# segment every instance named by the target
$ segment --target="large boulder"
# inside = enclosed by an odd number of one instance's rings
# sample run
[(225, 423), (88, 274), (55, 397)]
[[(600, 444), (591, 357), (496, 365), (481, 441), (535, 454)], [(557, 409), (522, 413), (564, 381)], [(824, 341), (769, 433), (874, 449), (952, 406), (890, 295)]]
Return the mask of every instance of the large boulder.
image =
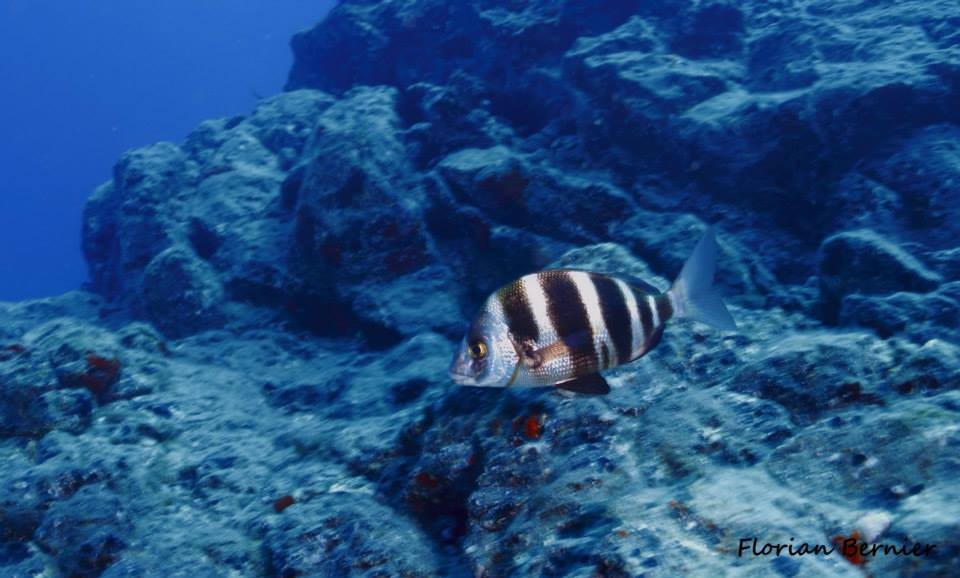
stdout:
[(839, 233), (825, 239), (820, 247), (819, 261), (820, 297), (825, 319), (835, 321), (840, 303), (846, 295), (854, 293), (865, 294), (890, 294), (898, 291), (925, 292), (935, 289), (942, 280), (936, 273), (930, 270), (914, 257), (890, 240), (871, 230), (864, 229)]
[(146, 317), (164, 333), (173, 337), (180, 337), (194, 333), (199, 330), (217, 326), (221, 321), (220, 307), (223, 299), (223, 290), (211, 267), (186, 248), (172, 247), (154, 257), (144, 271), (141, 291), (141, 306)]
[[(130, 399), (160, 390), (166, 385), (164, 353), (158, 348), (162, 342), (151, 332), (132, 326), (124, 328), (119, 335), (93, 324), (74, 318), (56, 318), (39, 325), (0, 348), (0, 436), (41, 437), (52, 429), (80, 433), (89, 427), (94, 408), (119, 399)], [(153, 348), (148, 354), (141, 349), (146, 346)]]
[(95, 578), (118, 559), (127, 544), (126, 537), (131, 523), (125, 514), (120, 497), (99, 485), (91, 485), (82, 488), (68, 499), (56, 502), (44, 516), (44, 521), (37, 530), (35, 537), (36, 542), (41, 549), (55, 558), (63, 573), (80, 578)]
[[(306, 149), (298, 195), (292, 209), (295, 214), (289, 257), (290, 267), (300, 284), (297, 290), (316, 299), (342, 301), (358, 319), (406, 334), (427, 328), (447, 328), (456, 323), (460, 312), (451, 296), (457, 290), (445, 267), (438, 259), (433, 243), (422, 222), (423, 193), (407, 159), (407, 152), (399, 136), (396, 108), (397, 91), (381, 88), (363, 88), (352, 91), (324, 112)], [(421, 305), (428, 294), (433, 304), (427, 309)]]

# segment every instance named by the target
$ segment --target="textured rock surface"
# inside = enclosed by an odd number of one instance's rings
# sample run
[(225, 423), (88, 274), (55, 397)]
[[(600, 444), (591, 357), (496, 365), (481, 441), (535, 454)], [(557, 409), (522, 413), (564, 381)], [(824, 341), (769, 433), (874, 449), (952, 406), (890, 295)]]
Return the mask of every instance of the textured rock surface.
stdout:
[[(0, 306), (0, 574), (7, 576), (613, 576), (953, 576), (960, 569), (957, 428), (960, 411), (960, 152), (960, 37), (956, 2), (665, 2), (345, 0), (317, 27), (295, 36), (289, 92), (264, 100), (247, 116), (203, 122), (182, 144), (160, 143), (125, 154), (86, 206), (83, 243), (92, 276), (89, 288), (53, 299)], [(707, 223), (718, 223), (723, 252), (718, 278), (740, 328), (735, 334), (677, 321), (652, 354), (607, 376), (614, 391), (603, 399), (551, 391), (453, 388), (445, 369), (465, 319), (492, 289), (520, 274), (552, 265), (628, 273), (666, 288)], [(737, 556), (741, 538), (826, 545), (857, 530), (876, 541), (936, 543), (931, 558), (876, 556), (859, 568), (841, 556)]]
[(899, 291), (924, 292), (937, 288), (942, 280), (939, 276), (926, 268), (912, 256), (871, 230), (859, 230), (833, 235), (824, 241), (820, 250), (819, 275), (821, 287), (821, 301), (824, 308), (824, 316), (832, 319), (836, 317), (836, 309), (845, 296), (851, 293), (866, 295), (895, 293)]

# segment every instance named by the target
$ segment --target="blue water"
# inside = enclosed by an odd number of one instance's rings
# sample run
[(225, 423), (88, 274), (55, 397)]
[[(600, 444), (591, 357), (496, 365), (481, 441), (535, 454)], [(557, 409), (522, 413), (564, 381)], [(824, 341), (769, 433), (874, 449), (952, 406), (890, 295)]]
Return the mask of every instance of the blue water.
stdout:
[(332, 0), (249, 0), (229, 2), (206, 0), (107, 0), (89, 3), (47, 0), (4, 0), (0, 5), (0, 77), (3, 87), (0, 114), (0, 271), (0, 300), (13, 300), (52, 295), (78, 287), (87, 277), (80, 249), (81, 212), (86, 199), (95, 187), (110, 178), (113, 162), (126, 150), (161, 140), (179, 141), (202, 120), (248, 112), (257, 99), (280, 91), (292, 61), (289, 39), (294, 32), (315, 25), (333, 5)]

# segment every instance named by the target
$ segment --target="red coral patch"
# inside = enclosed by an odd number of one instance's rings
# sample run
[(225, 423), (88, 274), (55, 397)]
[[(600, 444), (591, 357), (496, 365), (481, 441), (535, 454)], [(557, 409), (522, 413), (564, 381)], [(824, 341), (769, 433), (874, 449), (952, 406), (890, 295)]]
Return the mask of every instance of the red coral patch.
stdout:
[(121, 368), (121, 362), (115, 358), (110, 359), (99, 356), (92, 353), (88, 353), (86, 358), (87, 362), (87, 371), (81, 376), (81, 380), (84, 386), (94, 394), (99, 395), (116, 382), (119, 376)]
[(280, 513), (295, 503), (294, 497), (290, 495), (286, 495), (281, 497), (274, 501), (273, 506), (274, 510), (278, 513)]

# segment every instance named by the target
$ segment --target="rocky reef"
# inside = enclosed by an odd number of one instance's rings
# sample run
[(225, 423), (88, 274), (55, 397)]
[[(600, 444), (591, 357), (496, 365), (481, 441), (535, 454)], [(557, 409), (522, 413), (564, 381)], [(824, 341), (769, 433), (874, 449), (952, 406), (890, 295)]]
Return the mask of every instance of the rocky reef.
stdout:
[[(82, 241), (92, 280), (85, 289), (50, 299), (0, 306), (0, 574), (13, 577), (324, 576), (408, 577), (955, 576), (960, 568), (960, 151), (960, 5), (952, 1), (787, 0), (782, 2), (537, 0), (533, 1), (344, 0), (319, 25), (292, 38), (295, 61), (285, 93), (263, 100), (248, 116), (206, 121), (181, 143), (159, 143), (126, 153), (86, 205)], [(445, 370), (466, 320), (490, 291), (520, 274), (555, 265), (639, 275), (664, 289), (708, 223), (717, 223), (722, 251), (718, 279), (740, 329), (735, 334), (677, 321), (650, 356), (609, 373), (612, 394), (595, 398), (553, 391), (456, 388)], [(854, 535), (861, 543), (936, 544), (929, 556), (741, 555), (741, 542), (830, 544)]]

